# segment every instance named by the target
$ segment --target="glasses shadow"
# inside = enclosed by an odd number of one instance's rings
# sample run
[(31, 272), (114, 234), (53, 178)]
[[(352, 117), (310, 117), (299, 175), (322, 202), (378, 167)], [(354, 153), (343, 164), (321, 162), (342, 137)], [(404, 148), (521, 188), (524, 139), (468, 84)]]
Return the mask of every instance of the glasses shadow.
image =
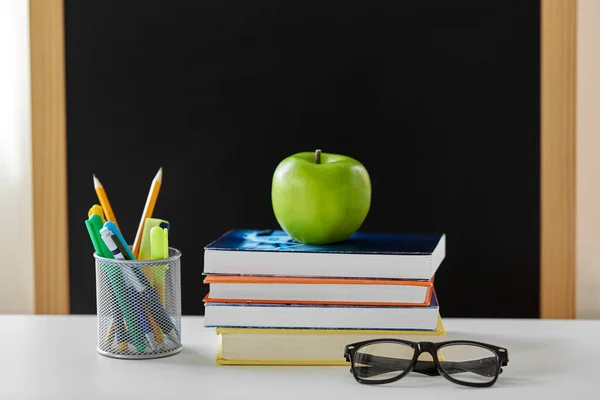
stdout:
[(411, 374), (395, 382), (388, 384), (376, 385), (374, 386), (385, 388), (405, 388), (403, 389), (413, 388), (417, 389), (424, 388), (436, 388), (445, 389), (454, 388), (458, 390), (481, 390), (499, 388), (531, 386), (537, 384), (538, 379), (515, 377), (506, 377), (500, 376), (493, 386), (486, 388), (471, 387), (457, 384), (442, 377), (433, 377), (421, 376), (417, 374)]
[(448, 332), (445, 336), (443, 340), (472, 340), (504, 347), (508, 350), (509, 360), (508, 366), (504, 368), (504, 372), (500, 377), (509, 376), (513, 378), (517, 376), (524, 376), (530, 378), (540, 378), (545, 375), (561, 374), (564, 370), (564, 362), (559, 355), (556, 354), (556, 349), (563, 347), (564, 344), (559, 340), (550, 338), (524, 339), (504, 336), (500, 334), (490, 335), (481, 335), (464, 332)]

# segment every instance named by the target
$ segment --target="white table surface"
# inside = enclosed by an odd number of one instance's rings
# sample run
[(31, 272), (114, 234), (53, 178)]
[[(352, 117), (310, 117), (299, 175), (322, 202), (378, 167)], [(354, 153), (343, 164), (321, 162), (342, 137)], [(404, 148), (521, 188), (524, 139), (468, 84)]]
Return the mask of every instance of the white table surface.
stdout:
[(337, 399), (342, 400), (361, 399), (502, 399), (600, 399), (600, 321), (510, 320), (478, 319), (444, 319), (449, 339), (465, 338), (495, 344), (508, 348), (510, 361), (495, 386), (485, 389), (463, 387), (453, 384), (441, 377), (427, 377), (414, 373), (391, 385), (369, 386), (356, 383), (349, 371), (349, 367), (316, 367), (218, 366), (215, 361), (218, 339), (213, 329), (203, 328), (203, 317), (184, 317), (182, 324), (183, 351), (168, 358), (148, 360), (121, 360), (104, 357), (96, 352), (96, 316), (36, 316), (0, 315), (0, 339), (3, 349), (0, 353), (0, 399), (74, 399), (99, 400), (132, 398), (170, 400), (248, 399)]

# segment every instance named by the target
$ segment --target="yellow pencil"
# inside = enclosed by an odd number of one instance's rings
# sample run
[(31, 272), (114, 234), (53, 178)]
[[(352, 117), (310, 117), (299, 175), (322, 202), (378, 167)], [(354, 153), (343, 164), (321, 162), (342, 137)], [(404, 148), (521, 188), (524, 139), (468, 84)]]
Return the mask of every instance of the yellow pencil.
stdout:
[(146, 218), (151, 218), (157, 199), (160, 189), (162, 181), (162, 166), (158, 171), (152, 182), (152, 183), (138, 228), (135, 238), (133, 246), (133, 254), (137, 259), (139, 252)]
[(118, 229), (119, 227), (117, 221), (103, 186), (95, 175), (93, 175), (94, 182), (94, 186), (96, 193), (101, 205), (102, 209), (104, 212), (106, 220), (114, 222)]
[(146, 313), (153, 330), (155, 340), (157, 343), (159, 347), (164, 347), (163, 333), (152, 315), (149, 311), (147, 307), (145, 305), (144, 309)]
[(105, 338), (106, 342), (110, 342), (109, 343), (113, 341), (115, 331), (114, 326), (114, 321), (111, 320), (111, 325), (110, 325)]

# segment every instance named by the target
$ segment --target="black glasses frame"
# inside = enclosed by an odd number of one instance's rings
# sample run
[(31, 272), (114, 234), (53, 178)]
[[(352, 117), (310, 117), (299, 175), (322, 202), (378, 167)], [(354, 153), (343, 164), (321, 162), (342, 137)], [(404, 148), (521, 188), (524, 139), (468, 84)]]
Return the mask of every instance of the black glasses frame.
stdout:
[[(359, 342), (345, 346), (344, 357), (351, 365), (350, 371), (358, 382), (364, 384), (383, 384), (395, 382), (412, 372), (416, 372), (430, 376), (436, 376), (441, 375), (448, 380), (456, 384), (473, 387), (490, 387), (496, 382), (502, 370), (502, 366), (506, 366), (508, 362), (508, 353), (505, 348), (480, 342), (464, 340), (458, 340), (439, 342), (414, 342), (398, 339), (377, 339)], [(365, 373), (359, 374), (360, 368), (365, 368), (355, 365), (355, 354), (363, 347), (380, 343), (397, 343), (413, 348), (414, 354), (412, 360), (400, 360), (396, 358), (368, 355), (372, 361), (376, 361), (378, 365), (370, 367), (363, 372), (375, 375), (387, 372), (402, 371), (397, 377), (379, 380), (370, 380), (361, 378)], [(486, 359), (487, 365), (480, 360), (458, 362), (440, 361), (437, 354), (440, 349), (454, 345), (464, 345), (477, 346), (489, 350), (495, 354), (495, 360)], [(493, 380), (484, 383), (472, 382), (467, 382), (456, 379), (451, 376), (451, 372), (462, 372), (466, 366), (471, 370), (475, 370), (479, 367), (481, 371), (490, 371), (490, 361), (495, 363), (494, 369), (495, 373)], [(417, 360), (422, 353), (429, 353), (434, 361)]]

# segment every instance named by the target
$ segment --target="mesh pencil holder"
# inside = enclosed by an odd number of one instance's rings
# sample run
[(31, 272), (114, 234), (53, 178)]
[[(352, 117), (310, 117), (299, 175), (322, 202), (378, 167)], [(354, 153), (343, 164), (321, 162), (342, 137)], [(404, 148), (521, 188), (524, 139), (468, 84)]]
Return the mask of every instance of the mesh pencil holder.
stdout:
[(169, 247), (169, 258), (144, 261), (139, 260), (129, 261), (104, 258), (94, 254), (96, 267), (97, 323), (97, 349), (100, 354), (114, 358), (135, 359), (159, 358), (175, 354), (181, 351), (181, 314), (180, 263), (181, 251)]

